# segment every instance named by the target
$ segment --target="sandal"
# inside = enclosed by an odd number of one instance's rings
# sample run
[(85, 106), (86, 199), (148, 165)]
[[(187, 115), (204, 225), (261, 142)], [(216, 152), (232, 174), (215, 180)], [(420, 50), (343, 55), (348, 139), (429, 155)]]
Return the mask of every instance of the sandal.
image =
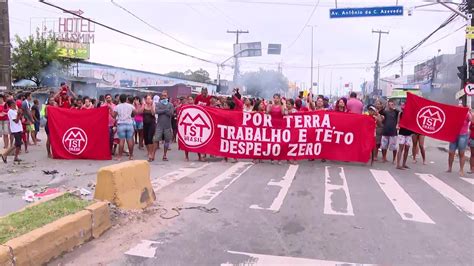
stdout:
[(168, 158), (167, 157), (163, 157), (162, 160), (164, 161), (168, 161)]
[(7, 162), (7, 158), (3, 155), (1, 155), (1, 157), (4, 163), (6, 164)]

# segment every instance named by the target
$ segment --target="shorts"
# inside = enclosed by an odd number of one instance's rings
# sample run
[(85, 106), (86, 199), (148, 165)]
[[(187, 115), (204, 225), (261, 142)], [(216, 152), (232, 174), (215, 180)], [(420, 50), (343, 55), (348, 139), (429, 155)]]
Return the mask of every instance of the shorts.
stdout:
[(36, 122), (34, 122), (34, 128), (36, 132), (39, 132), (40, 130), (40, 122), (38, 121)]
[(381, 143), (381, 148), (384, 150), (391, 149), (389, 150), (396, 151), (398, 147), (397, 146), (397, 136), (382, 136)]
[(4, 135), (8, 135), (10, 134), (9, 125), (9, 121), (5, 120), (1, 120), (3, 121), (0, 121), (0, 136)]
[(154, 141), (157, 142), (163, 140), (166, 142), (171, 142), (173, 134), (172, 129), (170, 128), (168, 129), (156, 128), (156, 132), (154, 137)]
[(20, 148), (22, 144), (23, 144), (22, 139), (23, 132), (15, 132), (17, 133), (12, 133), (12, 134), (14, 138), (14, 146), (18, 148)]
[(123, 140), (124, 139), (129, 140), (133, 139), (134, 131), (134, 129), (133, 124), (118, 124), (117, 128), (117, 132), (119, 139)]
[(399, 135), (398, 138), (398, 143), (399, 145), (403, 145), (412, 146), (412, 137), (410, 136)]
[(143, 121), (134, 121), (134, 126), (135, 130), (142, 130), (143, 128)]
[(26, 131), (31, 132), (35, 131), (35, 126), (32, 124), (28, 124), (30, 125), (26, 125)]
[(449, 150), (450, 152), (454, 152), (457, 150), (459, 150), (461, 152), (465, 151), (466, 147), (467, 149), (468, 139), (468, 135), (466, 134), (462, 135), (459, 135), (456, 140), (455, 142), (451, 142), (449, 145)]
[(469, 143), (469, 147), (474, 148), (474, 139), (470, 138), (469, 141), (468, 145)]

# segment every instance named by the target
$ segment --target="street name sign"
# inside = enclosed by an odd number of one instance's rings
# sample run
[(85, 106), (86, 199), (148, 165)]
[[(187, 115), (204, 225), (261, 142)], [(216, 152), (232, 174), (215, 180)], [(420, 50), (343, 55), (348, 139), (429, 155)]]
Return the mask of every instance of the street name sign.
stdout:
[(466, 86), (465, 84), (464, 90), (465, 94), (467, 94), (469, 96), (473, 96), (474, 94), (474, 83), (466, 83)]
[(467, 26), (466, 29), (466, 39), (474, 39), (474, 26)]
[(356, 8), (340, 8), (330, 9), (330, 18), (341, 18), (362, 17), (368, 17), (391, 16), (403, 16), (404, 12), (403, 6), (386, 6), (384, 7), (378, 7)]

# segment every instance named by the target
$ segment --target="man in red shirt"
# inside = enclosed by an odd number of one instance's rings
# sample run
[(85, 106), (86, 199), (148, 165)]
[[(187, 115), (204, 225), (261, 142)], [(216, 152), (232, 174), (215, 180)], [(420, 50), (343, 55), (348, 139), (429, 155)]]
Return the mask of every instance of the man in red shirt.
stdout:
[(211, 102), (211, 96), (208, 95), (208, 91), (207, 88), (202, 88), (201, 93), (201, 94), (196, 97), (194, 101), (195, 106), (196, 105), (205, 106), (210, 106)]
[(64, 81), (63, 83), (62, 81), (60, 89), (58, 91), (54, 96), (55, 100), (60, 108), (64, 108), (69, 109), (73, 106), (72, 105), (71, 97), (68, 96), (68, 93), (71, 93), (74, 98), (76, 98), (76, 96), (73, 91), (69, 89), (69, 88)]

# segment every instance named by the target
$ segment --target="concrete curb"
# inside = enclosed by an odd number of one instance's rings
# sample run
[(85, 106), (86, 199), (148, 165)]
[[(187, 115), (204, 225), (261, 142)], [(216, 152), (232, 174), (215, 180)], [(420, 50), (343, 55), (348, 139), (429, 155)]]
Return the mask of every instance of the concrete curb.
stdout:
[(110, 214), (107, 202), (95, 202), (87, 207), (83, 210), (71, 215), (66, 216), (42, 227), (34, 230), (28, 233), (13, 239), (0, 246), (0, 265), (42, 265), (66, 252), (70, 251), (75, 247), (98, 237), (111, 227)]

